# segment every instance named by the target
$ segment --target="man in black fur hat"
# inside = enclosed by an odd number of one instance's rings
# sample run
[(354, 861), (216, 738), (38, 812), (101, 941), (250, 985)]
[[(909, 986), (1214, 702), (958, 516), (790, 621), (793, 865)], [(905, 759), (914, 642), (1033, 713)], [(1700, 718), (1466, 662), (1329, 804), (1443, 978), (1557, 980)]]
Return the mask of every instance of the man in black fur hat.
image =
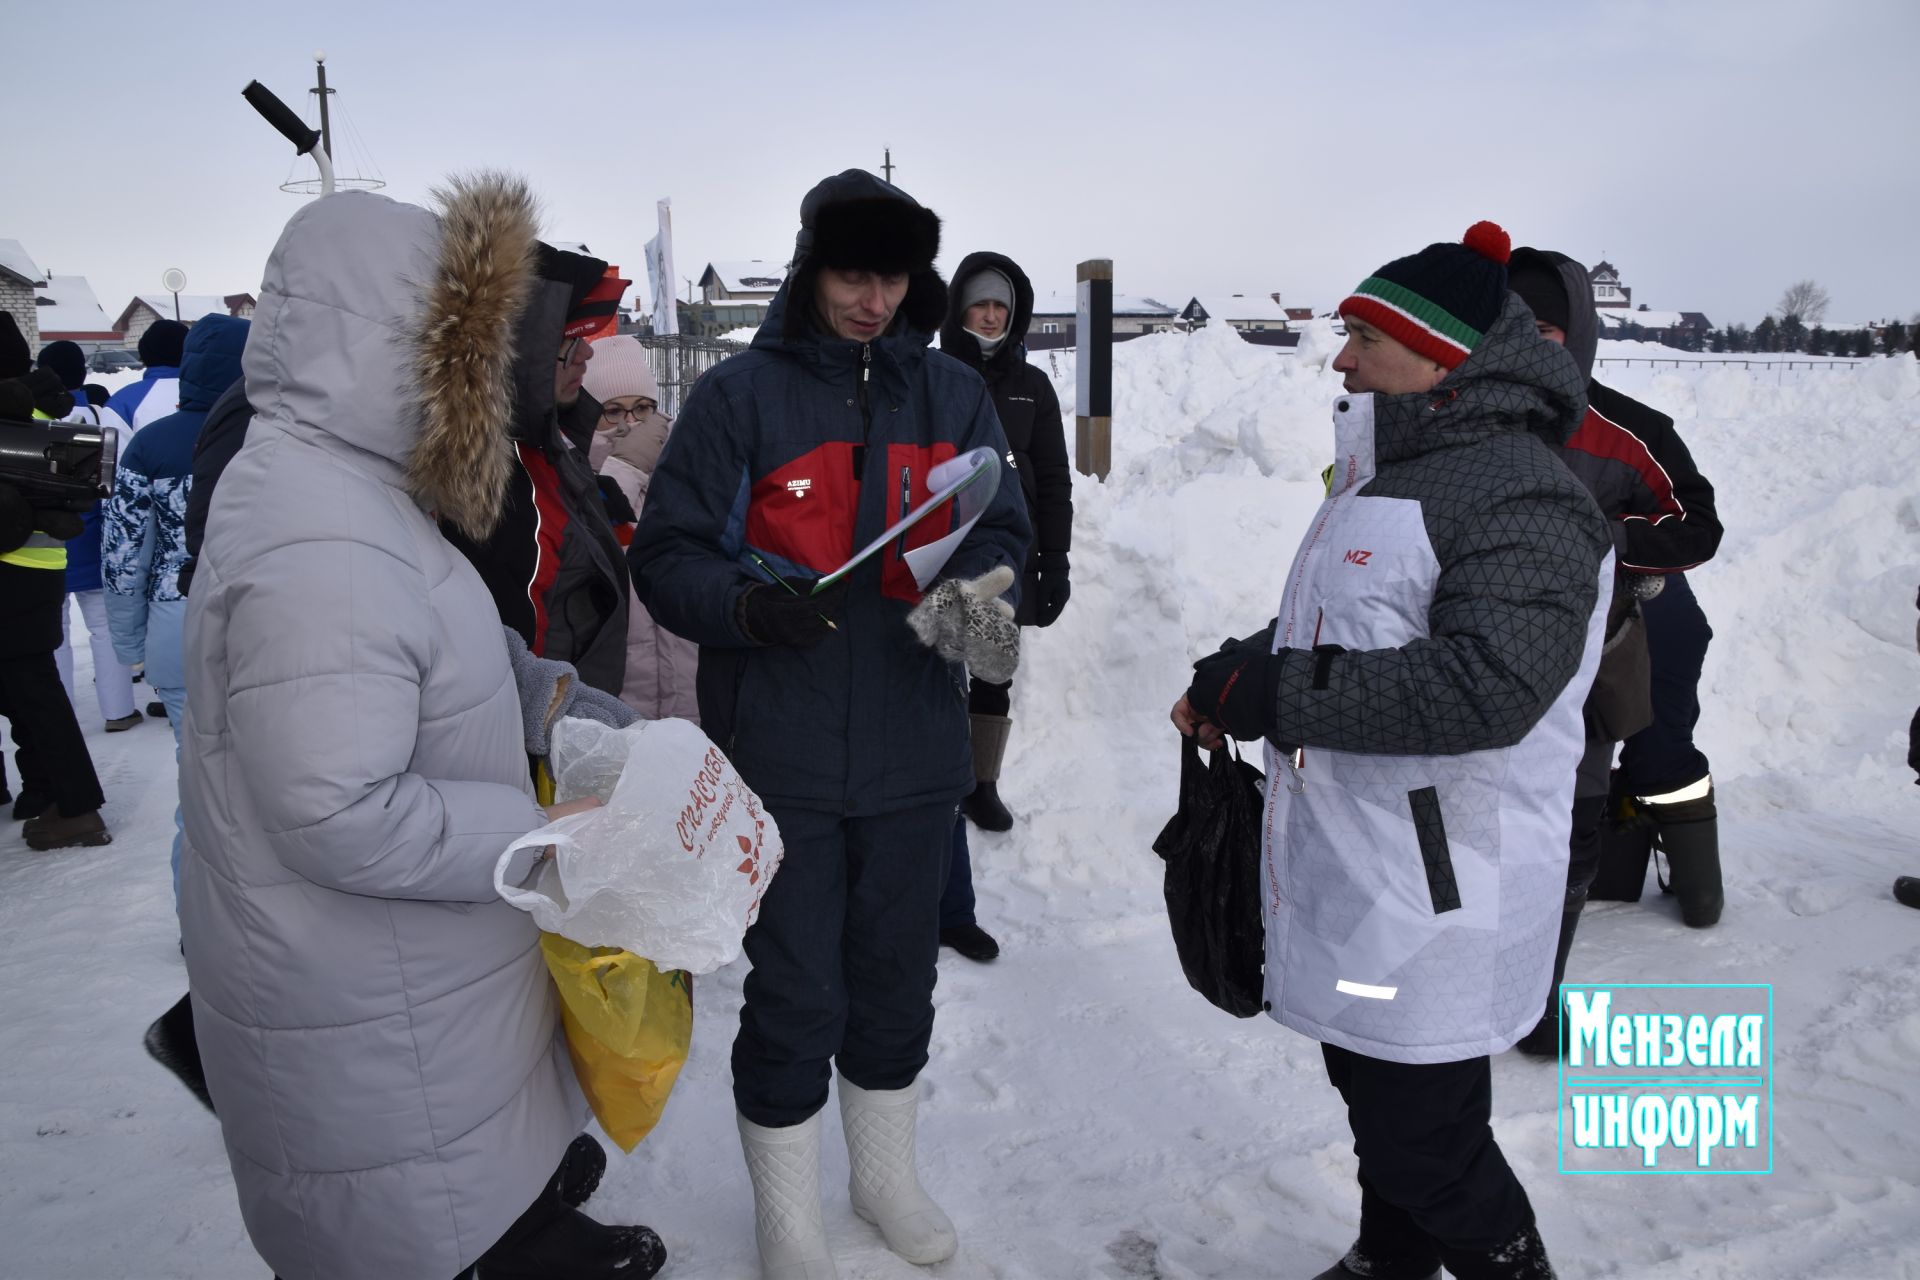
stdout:
[[(630, 554), (640, 596), (663, 626), (702, 645), (698, 684), (702, 723), (777, 819), (786, 854), (744, 943), (753, 965), (732, 1058), (740, 1133), (754, 1185), (758, 1242), (765, 1276), (814, 1280), (836, 1275), (823, 1227), (818, 1186), (820, 1121), (834, 1067), (852, 1166), (851, 1203), (898, 1254), (922, 1265), (949, 1258), (958, 1245), (952, 1223), (922, 1189), (914, 1169), (914, 1113), (931, 1032), (940, 903), (957, 803), (972, 787), (965, 667), (1005, 680), (1012, 674), (1019, 635), (1007, 600), (1031, 534), (1018, 483), (1004, 483), (924, 594), (902, 553), (954, 532), (950, 509), (937, 512), (822, 592), (812, 588), (929, 495), (930, 468), (978, 446), (1004, 457), (1008, 444), (980, 375), (927, 345), (946, 313), (946, 287), (934, 270), (940, 222), (902, 191), (861, 170), (824, 180), (804, 197), (793, 268), (748, 351), (719, 364), (696, 384), (657, 467)], [(930, 611), (959, 625), (918, 629)]]

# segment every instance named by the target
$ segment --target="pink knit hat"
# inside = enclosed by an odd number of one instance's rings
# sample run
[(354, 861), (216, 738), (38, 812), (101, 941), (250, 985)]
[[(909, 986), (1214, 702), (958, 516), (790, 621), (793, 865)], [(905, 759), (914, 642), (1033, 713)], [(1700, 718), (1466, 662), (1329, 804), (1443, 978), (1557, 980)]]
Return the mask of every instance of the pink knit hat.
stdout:
[(592, 342), (593, 357), (586, 366), (582, 385), (589, 395), (601, 402), (624, 396), (640, 396), (659, 404), (661, 399), (658, 383), (648, 364), (646, 349), (632, 336), (613, 336)]

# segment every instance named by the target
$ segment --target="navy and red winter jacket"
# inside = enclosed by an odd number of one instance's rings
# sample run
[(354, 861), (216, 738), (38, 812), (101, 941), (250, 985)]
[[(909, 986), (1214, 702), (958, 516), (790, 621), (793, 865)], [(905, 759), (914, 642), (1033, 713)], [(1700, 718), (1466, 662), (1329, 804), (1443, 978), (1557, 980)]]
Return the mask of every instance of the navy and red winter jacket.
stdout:
[[(771, 578), (759, 561), (788, 581), (808, 582), (835, 569), (927, 496), (931, 467), (980, 445), (1004, 457), (1009, 447), (980, 374), (927, 346), (932, 334), (909, 328), (903, 312), (886, 335), (868, 345), (819, 334), (807, 323), (782, 336), (791, 299), (784, 285), (748, 351), (714, 366), (694, 388), (659, 461), (629, 554), (639, 595), (662, 626), (702, 646), (698, 685), (703, 726), (767, 802), (858, 817), (958, 799), (973, 785), (965, 672), (922, 645), (905, 622), (920, 593), (896, 543), (854, 571), (838, 631), (813, 648), (754, 646), (735, 621), (741, 594)], [(996, 497), (939, 575), (964, 579), (1024, 563), (1031, 533), (1018, 479), (1003, 473)], [(925, 519), (904, 537), (904, 548), (925, 545), (953, 531), (950, 510)]]

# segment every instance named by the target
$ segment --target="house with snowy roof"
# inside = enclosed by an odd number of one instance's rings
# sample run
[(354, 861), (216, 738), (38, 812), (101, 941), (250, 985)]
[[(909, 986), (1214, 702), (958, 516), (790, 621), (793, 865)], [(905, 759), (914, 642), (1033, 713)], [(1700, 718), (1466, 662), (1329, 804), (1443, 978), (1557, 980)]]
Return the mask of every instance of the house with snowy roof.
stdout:
[(137, 295), (126, 305), (113, 327), (120, 333), (122, 345), (136, 348), (140, 338), (151, 324), (160, 319), (177, 319), (188, 325), (208, 314), (221, 314), (244, 318), (252, 316), (256, 303), (255, 297), (247, 292), (231, 295), (177, 295), (169, 294)]
[(1631, 309), (1631, 289), (1623, 285), (1617, 267), (1603, 260), (1589, 269), (1589, 274), (1592, 284), (1594, 304), (1597, 310), (1613, 308)]
[(1694, 348), (1704, 341), (1712, 326), (1707, 317), (1698, 312), (1653, 310), (1643, 305), (1636, 310), (1596, 309), (1602, 337), (1652, 341), (1672, 346)]
[(764, 320), (771, 301), (785, 280), (787, 268), (784, 260), (709, 261), (697, 282), (701, 295), (700, 303), (685, 305), (682, 314), (690, 314), (691, 323), (681, 326), (688, 331), (706, 336), (715, 336), (745, 327), (756, 327)]
[(35, 301), (41, 343), (62, 340), (73, 341), (90, 351), (121, 345), (121, 337), (105, 314), (87, 280), (79, 276), (59, 276), (49, 274)]
[(1193, 296), (1179, 314), (1190, 327), (1202, 327), (1211, 321), (1225, 324), (1242, 332), (1285, 331), (1289, 328), (1289, 310), (1281, 304), (1279, 294), (1246, 294)]
[[(1075, 345), (1077, 329), (1077, 293), (1053, 293), (1035, 296), (1026, 345), (1033, 349), (1048, 349)], [(1150, 333), (1173, 330), (1180, 324), (1180, 309), (1148, 296), (1116, 294), (1112, 298), (1112, 335), (1115, 341), (1125, 341)]]
[(37, 293), (45, 284), (46, 276), (17, 240), (0, 239), (0, 309), (12, 315), (27, 342), (30, 351), (37, 352), (40, 346), (37, 298)]

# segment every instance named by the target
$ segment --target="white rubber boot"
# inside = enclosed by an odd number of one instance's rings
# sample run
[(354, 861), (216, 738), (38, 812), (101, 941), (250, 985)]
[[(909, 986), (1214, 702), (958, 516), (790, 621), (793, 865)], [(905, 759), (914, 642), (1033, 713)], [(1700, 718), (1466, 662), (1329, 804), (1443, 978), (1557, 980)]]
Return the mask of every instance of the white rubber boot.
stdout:
[(756, 1236), (764, 1280), (839, 1280), (822, 1223), (819, 1181), (821, 1120), (818, 1112), (799, 1125), (766, 1129), (738, 1115), (738, 1127), (754, 1193)]
[(842, 1077), (838, 1081), (839, 1097), (851, 1168), (849, 1188), (852, 1206), (857, 1215), (880, 1229), (891, 1251), (911, 1262), (924, 1265), (945, 1261), (957, 1251), (957, 1235), (949, 1218), (921, 1187), (915, 1165), (915, 1140), (918, 1082), (896, 1091), (863, 1090)]

